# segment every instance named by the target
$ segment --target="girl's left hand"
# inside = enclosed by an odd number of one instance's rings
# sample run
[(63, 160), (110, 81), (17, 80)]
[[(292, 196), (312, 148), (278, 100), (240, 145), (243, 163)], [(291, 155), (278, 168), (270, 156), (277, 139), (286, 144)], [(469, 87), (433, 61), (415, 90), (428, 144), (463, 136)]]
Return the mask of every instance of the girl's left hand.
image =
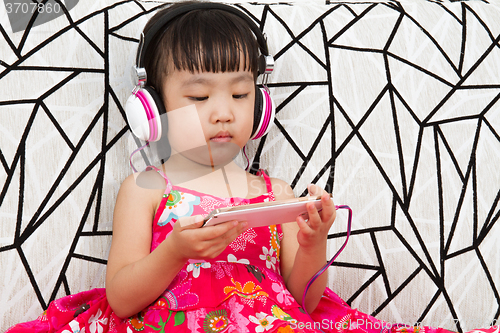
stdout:
[(319, 213), (318, 211), (313, 203), (309, 203), (306, 205), (309, 218), (306, 222), (302, 216), (297, 217), (296, 221), (299, 227), (299, 231), (297, 235), (297, 240), (300, 246), (305, 249), (311, 249), (318, 246), (325, 246), (328, 233), (336, 217), (336, 211), (335, 206), (328, 193), (316, 185), (312, 184), (308, 186), (309, 195), (314, 196), (321, 195), (322, 209)]

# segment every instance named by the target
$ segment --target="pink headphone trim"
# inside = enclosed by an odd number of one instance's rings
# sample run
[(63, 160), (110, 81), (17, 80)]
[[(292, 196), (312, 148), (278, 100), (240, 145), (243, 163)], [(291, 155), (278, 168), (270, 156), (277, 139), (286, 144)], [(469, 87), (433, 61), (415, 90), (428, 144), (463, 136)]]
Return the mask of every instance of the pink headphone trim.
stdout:
[(264, 119), (261, 127), (258, 133), (255, 137), (255, 139), (260, 138), (267, 131), (271, 117), (272, 107), (272, 103), (271, 99), (269, 95), (265, 90), (261, 90), (264, 96), (265, 100), (264, 115)]
[(147, 96), (145, 96), (142, 90), (137, 90), (136, 95), (142, 103), (146, 111), (146, 113), (148, 120), (150, 131), (150, 136), (148, 141), (156, 141), (158, 136), (156, 118), (154, 112), (151, 108), (147, 100)]

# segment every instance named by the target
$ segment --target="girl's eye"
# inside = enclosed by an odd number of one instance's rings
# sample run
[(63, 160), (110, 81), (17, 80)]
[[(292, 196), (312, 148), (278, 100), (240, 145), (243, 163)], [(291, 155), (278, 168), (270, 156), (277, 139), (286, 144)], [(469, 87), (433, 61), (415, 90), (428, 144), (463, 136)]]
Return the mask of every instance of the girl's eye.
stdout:
[(191, 100), (196, 101), (203, 101), (209, 98), (205, 96), (206, 97), (198, 97), (192, 96), (188, 98)]
[(242, 99), (247, 97), (249, 95), (247, 94), (236, 94), (238, 95), (233, 95), (233, 98), (238, 99)]

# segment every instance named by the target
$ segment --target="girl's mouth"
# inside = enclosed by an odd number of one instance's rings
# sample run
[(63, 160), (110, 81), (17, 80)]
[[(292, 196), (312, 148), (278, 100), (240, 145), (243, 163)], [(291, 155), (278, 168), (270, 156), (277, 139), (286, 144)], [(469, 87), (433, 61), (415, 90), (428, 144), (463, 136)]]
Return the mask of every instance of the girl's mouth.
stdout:
[(221, 142), (219, 143), (230, 142), (232, 138), (232, 136), (228, 133), (230, 132), (222, 131), (215, 136), (211, 138), (210, 137), (210, 141), (215, 142)]

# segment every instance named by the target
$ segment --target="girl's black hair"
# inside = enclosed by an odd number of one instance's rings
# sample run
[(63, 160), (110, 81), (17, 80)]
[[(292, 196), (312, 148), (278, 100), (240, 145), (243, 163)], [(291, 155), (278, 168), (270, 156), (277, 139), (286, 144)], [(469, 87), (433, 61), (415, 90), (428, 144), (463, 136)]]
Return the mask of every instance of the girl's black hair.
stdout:
[[(250, 70), (257, 78), (259, 47), (256, 38), (245, 20), (229, 12), (218, 9), (196, 9), (183, 14), (169, 22), (163, 34), (145, 50), (144, 64), (148, 77), (148, 85), (154, 87), (161, 96), (163, 92), (163, 84), (169, 69), (186, 70), (192, 72), (229, 72), (238, 71), (242, 65), (244, 70)], [(159, 11), (149, 20), (144, 29), (144, 35), (164, 15), (170, 11), (183, 5), (197, 3), (190, 1), (178, 3)]]

